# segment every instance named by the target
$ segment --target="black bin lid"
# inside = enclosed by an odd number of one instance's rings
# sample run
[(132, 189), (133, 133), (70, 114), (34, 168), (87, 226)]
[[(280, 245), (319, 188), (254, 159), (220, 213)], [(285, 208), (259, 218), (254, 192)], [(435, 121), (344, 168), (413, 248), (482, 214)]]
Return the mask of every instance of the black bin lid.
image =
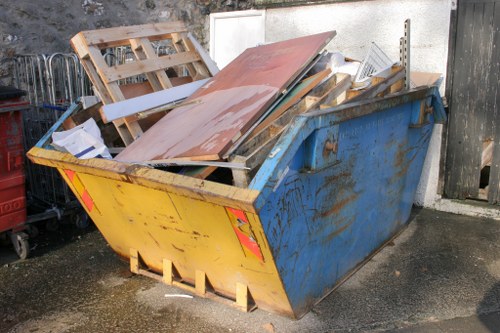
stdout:
[(0, 86), (0, 100), (4, 100), (17, 98), (26, 95), (26, 92), (22, 90), (13, 87), (7, 86)]

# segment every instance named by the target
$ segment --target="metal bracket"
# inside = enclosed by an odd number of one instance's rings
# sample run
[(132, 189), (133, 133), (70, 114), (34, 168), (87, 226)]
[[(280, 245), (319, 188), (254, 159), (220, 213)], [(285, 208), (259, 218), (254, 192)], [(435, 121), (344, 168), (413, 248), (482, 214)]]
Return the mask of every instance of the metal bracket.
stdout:
[(233, 299), (220, 294), (216, 294), (214, 290), (211, 289), (211, 285), (205, 272), (201, 270), (195, 270), (195, 277), (194, 286), (183, 280), (178, 274), (172, 261), (168, 259), (163, 259), (163, 264), (162, 275), (158, 274), (146, 269), (141, 269), (140, 255), (137, 250), (132, 248), (129, 250), (130, 256), (130, 269), (132, 273), (145, 276), (172, 286), (177, 287), (197, 296), (214, 300), (234, 307), (245, 312), (251, 312), (258, 307), (253, 300), (249, 291), (247, 285), (237, 282), (235, 291), (236, 299)]
[(404, 25), (404, 36), (400, 38), (400, 60), (401, 66), (405, 68), (406, 75), (405, 78), (405, 89), (411, 89), (410, 68), (410, 19), (406, 19)]

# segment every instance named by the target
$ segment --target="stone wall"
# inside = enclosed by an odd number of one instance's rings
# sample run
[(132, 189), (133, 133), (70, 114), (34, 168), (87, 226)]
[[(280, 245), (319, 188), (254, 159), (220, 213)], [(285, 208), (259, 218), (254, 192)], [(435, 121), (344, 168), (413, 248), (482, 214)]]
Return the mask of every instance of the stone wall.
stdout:
[(71, 48), (69, 42), (70, 38), (80, 31), (116, 26), (140, 24), (164, 21), (183, 20), (203, 45), (208, 45), (207, 37), (208, 15), (214, 9), (234, 9), (234, 6), (228, 6), (228, 1), (211, 2), (210, 0), (106, 0), (77, 0), (73, 1), (63, 0), (46, 0), (42, 1), (24, 0), (0, 1), (0, 84), (11, 84), (12, 67), (7, 59), (16, 54), (70, 52)]

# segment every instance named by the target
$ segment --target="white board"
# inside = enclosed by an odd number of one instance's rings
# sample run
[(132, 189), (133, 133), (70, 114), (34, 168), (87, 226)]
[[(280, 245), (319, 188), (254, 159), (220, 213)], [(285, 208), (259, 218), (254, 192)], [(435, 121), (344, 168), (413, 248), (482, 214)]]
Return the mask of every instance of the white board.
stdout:
[(265, 43), (265, 10), (248, 10), (246, 11), (241, 11), (221, 13), (214, 13), (210, 15), (210, 57), (216, 62), (217, 66), (221, 69), (234, 59), (246, 49), (252, 47)]

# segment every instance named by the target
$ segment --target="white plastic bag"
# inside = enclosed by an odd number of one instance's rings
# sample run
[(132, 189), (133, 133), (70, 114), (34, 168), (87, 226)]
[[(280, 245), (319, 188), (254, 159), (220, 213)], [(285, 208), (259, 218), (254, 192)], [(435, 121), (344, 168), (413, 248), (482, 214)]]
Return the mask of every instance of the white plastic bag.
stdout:
[(91, 118), (84, 123), (69, 130), (60, 132), (54, 132), (52, 135), (52, 144), (55, 148), (57, 150), (70, 153), (76, 157), (81, 159), (85, 159), (99, 157), (110, 159), (112, 158), (107, 147), (105, 145), (101, 136), (100, 130), (94, 120)]

